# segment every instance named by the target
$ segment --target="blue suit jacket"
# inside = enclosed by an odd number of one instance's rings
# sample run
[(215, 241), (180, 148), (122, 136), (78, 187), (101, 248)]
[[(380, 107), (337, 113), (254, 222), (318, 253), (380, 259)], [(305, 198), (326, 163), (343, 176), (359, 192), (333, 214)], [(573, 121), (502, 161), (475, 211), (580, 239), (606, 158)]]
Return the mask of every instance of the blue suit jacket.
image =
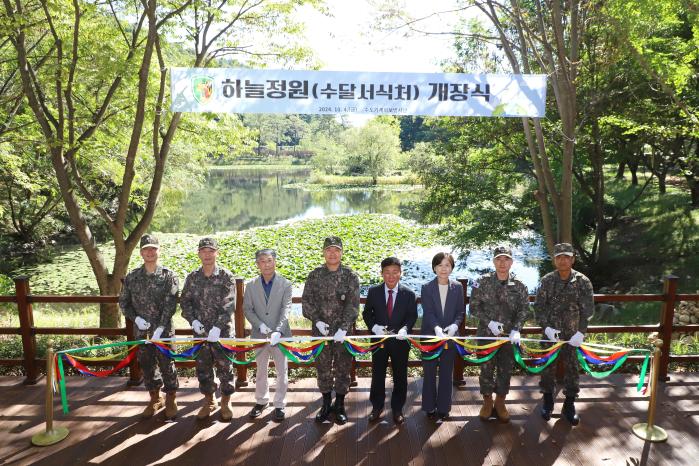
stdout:
[(465, 314), (464, 292), (463, 287), (460, 282), (454, 280), (450, 280), (444, 309), (442, 309), (437, 279), (436, 278), (431, 281), (423, 285), (421, 291), (421, 296), (423, 311), (423, 317), (421, 330), (421, 334), (428, 335), (435, 335), (434, 329), (435, 325), (444, 328), (452, 324), (460, 325), (464, 318)]

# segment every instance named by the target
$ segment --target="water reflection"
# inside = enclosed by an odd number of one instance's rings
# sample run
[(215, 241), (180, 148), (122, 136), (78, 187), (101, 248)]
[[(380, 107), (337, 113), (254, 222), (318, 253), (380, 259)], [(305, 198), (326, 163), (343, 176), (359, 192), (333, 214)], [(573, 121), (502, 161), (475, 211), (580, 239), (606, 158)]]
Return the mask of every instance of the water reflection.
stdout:
[(203, 188), (182, 196), (171, 194), (165, 196), (153, 222), (153, 229), (161, 232), (204, 234), (220, 231), (243, 230), (254, 227), (271, 225), (281, 221), (291, 221), (310, 218), (321, 218), (327, 215), (369, 213), (390, 213), (399, 214), (418, 195), (413, 192), (399, 192), (384, 190), (324, 190), (311, 192), (291, 187), (295, 183), (305, 182), (310, 174), (310, 170), (275, 171), (255, 170), (251, 171), (215, 170), (210, 173)]

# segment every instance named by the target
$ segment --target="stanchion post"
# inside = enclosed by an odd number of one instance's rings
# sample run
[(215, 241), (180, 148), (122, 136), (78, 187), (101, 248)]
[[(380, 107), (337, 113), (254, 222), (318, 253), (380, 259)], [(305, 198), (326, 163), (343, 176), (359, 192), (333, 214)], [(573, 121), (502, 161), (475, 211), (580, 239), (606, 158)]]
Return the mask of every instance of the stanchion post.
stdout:
[(651, 380), (651, 389), (648, 412), (648, 419), (646, 423), (637, 423), (632, 428), (633, 433), (638, 437), (644, 440), (652, 442), (663, 442), (667, 440), (668, 436), (664, 429), (654, 424), (657, 398), (657, 390), (661, 358), (662, 353), (661, 348), (663, 344), (662, 340), (655, 340), (654, 344), (656, 347), (653, 354), (653, 358)]
[(31, 440), (32, 444), (39, 446), (47, 446), (52, 445), (61, 441), (67, 437), (69, 433), (68, 429), (64, 427), (54, 427), (53, 422), (53, 393), (54, 367), (53, 360), (54, 356), (53, 347), (53, 340), (49, 340), (46, 356), (46, 397), (45, 404), (46, 426), (45, 431), (34, 435)]
[[(234, 336), (241, 339), (245, 338), (245, 320), (243, 308), (244, 286), (244, 282), (242, 278), (236, 278), (235, 282), (236, 290), (236, 298), (234, 318)], [(248, 386), (247, 375), (247, 366), (243, 365), (236, 365), (236, 373), (237, 379), (235, 385), (239, 388)], [(244, 361), (247, 353), (241, 352), (234, 356), (239, 360)]]

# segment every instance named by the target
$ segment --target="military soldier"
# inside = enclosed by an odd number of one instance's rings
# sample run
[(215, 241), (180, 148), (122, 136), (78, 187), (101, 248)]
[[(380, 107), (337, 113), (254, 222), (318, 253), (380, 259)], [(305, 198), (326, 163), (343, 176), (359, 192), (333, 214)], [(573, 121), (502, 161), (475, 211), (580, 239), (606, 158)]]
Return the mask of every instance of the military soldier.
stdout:
[[(561, 338), (570, 344), (562, 346), (558, 360), (564, 364), (564, 388), (565, 400), (562, 411), (565, 418), (573, 425), (579, 424), (579, 417), (576, 413), (574, 402), (579, 390), (578, 362), (575, 350), (582, 344), (589, 320), (594, 312), (593, 288), (589, 278), (572, 268), (575, 258), (573, 247), (568, 243), (561, 243), (554, 246), (554, 261), (556, 270), (545, 275), (542, 279), (536, 296), (535, 311), (537, 323), (544, 329), (544, 333), (549, 340), (556, 341)], [(555, 390), (555, 368), (553, 364), (542, 372), (540, 386), (544, 396), (541, 414), (544, 419), (549, 420), (554, 407), (553, 394)]]
[[(157, 340), (162, 337), (172, 337), (174, 333), (172, 319), (176, 309), (179, 286), (178, 279), (175, 273), (159, 264), (159, 241), (154, 235), (144, 235), (140, 241), (140, 254), (143, 260), (143, 265), (133, 270), (126, 276), (119, 299), (120, 308), (126, 317), (136, 324), (136, 338)], [(142, 418), (151, 418), (163, 405), (163, 400), (159, 393), (164, 384), (166, 394), (165, 405), (165, 419), (173, 419), (177, 414), (176, 393), (178, 386), (178, 379), (173, 361), (152, 345), (140, 345), (137, 357), (143, 371), (145, 385), (150, 394), (150, 401), (142, 414)]]
[[(316, 422), (325, 422), (331, 413), (335, 412), (335, 420), (339, 425), (348, 422), (344, 406), (344, 397), (349, 390), (352, 356), (345, 349), (343, 343), (348, 330), (352, 328), (359, 313), (359, 281), (357, 275), (349, 268), (341, 264), (343, 249), (341, 238), (334, 236), (330, 236), (325, 239), (323, 249), (325, 264), (312, 271), (307, 278), (302, 297), (302, 311), (304, 316), (313, 322), (312, 332), (314, 336), (325, 336), (333, 334), (334, 342), (327, 345), (318, 357), (317, 364), (317, 375), (318, 385), (323, 397), (323, 404), (316, 417)], [(331, 406), (333, 388), (336, 394), (335, 404)]]
[[(528, 291), (525, 285), (510, 272), (513, 261), (511, 248), (499, 245), (494, 251), (493, 262), (495, 266), (495, 272), (486, 274), (473, 283), (470, 304), (470, 313), (479, 319), (477, 337), (509, 335), (512, 344), (503, 345), (491, 360), (481, 365), (479, 383), (484, 402), (479, 414), (481, 420), (487, 420), (492, 416), (494, 410), (501, 423), (509, 422), (509, 414), (504, 403), (509, 390), (513, 364), (513, 350), (512, 345), (520, 343), (520, 330), (529, 312)], [(497, 393), (494, 404), (492, 396), (493, 392)], [(497, 367), (497, 376), (494, 374)]]
[(206, 419), (216, 408), (215, 392), (217, 387), (214, 378), (214, 364), (216, 368), (216, 373), (221, 383), (221, 419), (225, 421), (231, 420), (230, 397), (235, 391), (232, 364), (220, 346), (216, 344), (220, 338), (229, 338), (233, 332), (232, 315), (235, 310), (236, 293), (234, 276), (231, 272), (217, 264), (218, 244), (214, 238), (207, 237), (200, 240), (197, 252), (203, 266), (187, 275), (181, 297), (182, 316), (191, 324), (195, 336), (205, 336), (208, 343), (198, 353), (196, 359), (196, 370), (201, 392), (204, 396), (202, 406), (197, 415), (197, 419)]

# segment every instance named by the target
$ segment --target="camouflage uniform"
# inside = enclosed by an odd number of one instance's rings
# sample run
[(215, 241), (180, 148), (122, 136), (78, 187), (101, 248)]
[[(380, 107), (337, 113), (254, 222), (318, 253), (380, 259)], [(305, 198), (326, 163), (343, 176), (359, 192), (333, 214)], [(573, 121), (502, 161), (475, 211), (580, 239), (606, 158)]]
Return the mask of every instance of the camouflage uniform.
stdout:
[[(548, 327), (560, 330), (560, 340), (568, 340), (577, 332), (586, 333), (588, 321), (592, 317), (594, 304), (593, 297), (593, 288), (589, 278), (572, 268), (570, 278), (564, 281), (560, 277), (558, 271), (550, 272), (542, 278), (536, 297), (534, 308), (536, 321), (544, 329)], [(579, 391), (578, 363), (575, 346), (564, 344), (557, 360), (563, 362), (565, 370), (564, 381), (564, 395), (575, 397)], [(555, 389), (555, 363), (542, 372), (540, 384), (543, 393), (553, 393)], [(544, 334), (543, 339), (549, 339)]]
[[(317, 268), (310, 273), (306, 281), (302, 297), (302, 311), (304, 316), (313, 322), (312, 331), (313, 336), (323, 336), (315, 325), (319, 320), (329, 324), (329, 336), (333, 336), (338, 329), (350, 331), (357, 318), (359, 311), (359, 280), (356, 274), (348, 267), (341, 265), (336, 272), (331, 271), (324, 265)], [(327, 343), (317, 360), (317, 373), (318, 387), (322, 393), (329, 393), (334, 389), (337, 394), (344, 395), (349, 391), (352, 360), (351, 354), (345, 349), (344, 344), (332, 341)]]
[[(508, 280), (499, 281), (495, 272), (481, 276), (472, 286), (470, 305), (470, 313), (479, 319), (477, 336), (485, 337), (494, 336), (488, 327), (488, 323), (492, 320), (503, 324), (504, 330), (500, 336), (508, 336), (511, 330), (520, 330), (527, 317), (529, 311), (527, 287), (511, 273)], [(513, 364), (513, 349), (511, 344), (505, 344), (500, 348), (495, 356), (489, 361), (481, 365), (479, 381), (481, 394), (490, 395), (494, 392), (498, 395), (505, 395), (509, 392), (510, 380)], [(497, 377), (494, 373), (497, 366)]]
[[(126, 276), (119, 299), (119, 305), (126, 318), (133, 321), (139, 316), (150, 324), (149, 329), (143, 331), (134, 325), (136, 339), (149, 339), (156, 327), (164, 327), (161, 337), (166, 338), (174, 336), (172, 318), (176, 309), (179, 286), (178, 277), (170, 270), (159, 265), (153, 273), (148, 273), (143, 265), (132, 271)], [(150, 391), (157, 390), (164, 386), (164, 392), (171, 393), (178, 389), (178, 381), (174, 363), (169, 357), (163, 354), (154, 345), (140, 345), (137, 356), (139, 364), (143, 371), (145, 387)]]
[[(187, 275), (180, 302), (183, 317), (191, 324), (195, 320), (199, 320), (207, 332), (215, 326), (221, 329), (220, 338), (229, 338), (233, 333), (232, 315), (235, 310), (236, 295), (235, 278), (229, 270), (217, 265), (211, 276), (206, 277), (201, 267)], [(213, 367), (216, 366), (216, 373), (221, 383), (221, 394), (230, 395), (235, 392), (232, 364), (223, 351), (216, 343), (205, 345), (199, 352), (196, 359), (196, 370), (202, 394), (213, 394), (216, 390)]]

